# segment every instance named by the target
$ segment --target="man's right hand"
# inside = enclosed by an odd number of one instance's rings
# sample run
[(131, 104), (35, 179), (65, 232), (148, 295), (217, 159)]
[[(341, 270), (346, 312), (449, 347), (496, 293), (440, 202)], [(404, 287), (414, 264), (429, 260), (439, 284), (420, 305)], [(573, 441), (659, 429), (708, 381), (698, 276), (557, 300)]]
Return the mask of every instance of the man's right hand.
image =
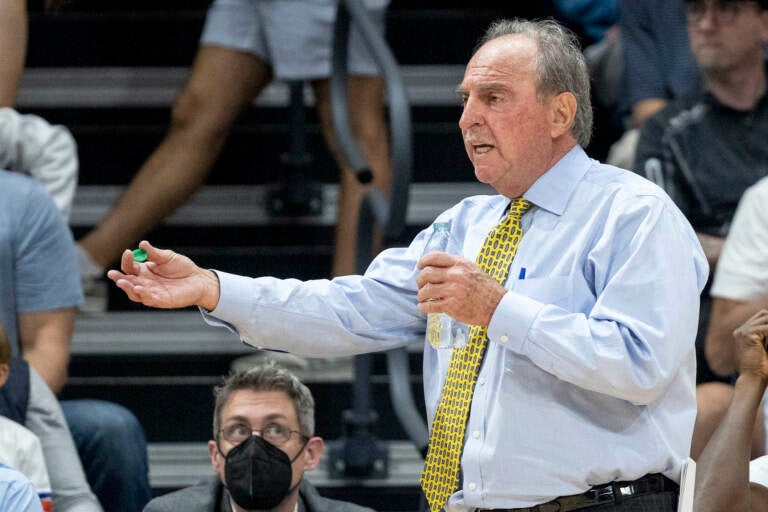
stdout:
[(739, 354), (739, 371), (741, 375), (750, 375), (758, 377), (764, 382), (768, 382), (768, 353), (766, 349), (768, 330), (768, 310), (762, 309), (733, 332)]
[(189, 258), (169, 250), (157, 249), (145, 240), (138, 245), (147, 252), (147, 259), (144, 263), (134, 262), (132, 251), (126, 249), (121, 258), (121, 271), (111, 270), (106, 275), (112, 280), (127, 294), (130, 299), (148, 306), (160, 308), (180, 308), (195, 305), (200, 306), (210, 311), (214, 309), (218, 303), (220, 290), (218, 278), (214, 272), (199, 267)]

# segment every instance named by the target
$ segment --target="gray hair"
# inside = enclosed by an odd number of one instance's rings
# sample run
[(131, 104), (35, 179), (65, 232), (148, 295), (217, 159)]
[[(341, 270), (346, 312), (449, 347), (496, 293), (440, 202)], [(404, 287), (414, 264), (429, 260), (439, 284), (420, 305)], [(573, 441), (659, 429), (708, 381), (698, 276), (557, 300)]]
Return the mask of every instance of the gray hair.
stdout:
[(315, 425), (314, 412), (315, 404), (310, 390), (290, 371), (271, 360), (267, 360), (245, 370), (233, 373), (226, 377), (221, 385), (214, 388), (215, 404), (213, 422), (213, 435), (216, 440), (221, 427), (221, 413), (224, 407), (232, 393), (239, 390), (262, 391), (280, 391), (286, 393), (293, 403), (297, 416), (301, 435), (308, 437), (313, 436)]
[(537, 91), (538, 100), (542, 102), (556, 94), (570, 92), (575, 96), (577, 103), (577, 110), (571, 132), (581, 146), (586, 147), (591, 140), (593, 125), (593, 115), (590, 96), (590, 79), (588, 69), (577, 37), (573, 32), (551, 19), (538, 20), (502, 19), (493, 22), (480, 40), (473, 53), (477, 52), (481, 46), (494, 39), (508, 35), (518, 34), (531, 37), (537, 43), (538, 49), (535, 64), (538, 76)]

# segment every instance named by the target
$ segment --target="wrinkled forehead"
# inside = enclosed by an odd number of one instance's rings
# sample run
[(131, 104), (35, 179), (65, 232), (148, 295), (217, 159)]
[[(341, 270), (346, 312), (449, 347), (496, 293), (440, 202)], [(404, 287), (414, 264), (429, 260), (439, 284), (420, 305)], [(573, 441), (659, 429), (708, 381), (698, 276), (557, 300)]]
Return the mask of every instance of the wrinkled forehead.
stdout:
[(491, 79), (497, 80), (521, 78), (529, 76), (534, 70), (535, 60), (537, 53), (537, 44), (530, 36), (516, 34), (502, 36), (486, 43), (479, 48), (467, 65), (462, 86), (478, 80)]
[(232, 392), (222, 408), (220, 420), (222, 423), (233, 417), (247, 417), (253, 419), (260, 419), (281, 417), (290, 422), (297, 422), (297, 412), (293, 402), (287, 393), (280, 391), (256, 391), (248, 389), (239, 389)]

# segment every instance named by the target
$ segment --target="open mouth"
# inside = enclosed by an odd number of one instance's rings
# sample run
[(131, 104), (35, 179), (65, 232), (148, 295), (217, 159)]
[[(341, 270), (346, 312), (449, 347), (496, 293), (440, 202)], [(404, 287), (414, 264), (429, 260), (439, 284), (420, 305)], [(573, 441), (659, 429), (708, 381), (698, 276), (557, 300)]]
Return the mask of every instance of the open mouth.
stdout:
[(494, 147), (494, 146), (486, 144), (481, 144), (477, 145), (473, 145), (473, 150), (475, 154), (482, 155), (487, 153), (491, 151)]

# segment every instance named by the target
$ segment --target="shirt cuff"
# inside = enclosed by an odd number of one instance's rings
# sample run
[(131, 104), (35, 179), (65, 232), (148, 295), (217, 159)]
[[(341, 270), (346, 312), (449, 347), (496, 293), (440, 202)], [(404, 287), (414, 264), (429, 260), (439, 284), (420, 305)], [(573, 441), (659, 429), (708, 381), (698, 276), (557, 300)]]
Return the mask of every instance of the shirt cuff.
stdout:
[(219, 302), (214, 310), (208, 311), (201, 307), (198, 308), (207, 324), (215, 326), (223, 326), (239, 336), (239, 331), (234, 325), (247, 320), (250, 315), (252, 290), (252, 279), (211, 269), (218, 277), (220, 289)]
[(501, 299), (492, 317), (487, 330), (487, 334), (490, 341), (497, 343), (518, 353), (523, 354), (530, 330), (535, 319), (545, 304), (515, 292), (509, 290)]

